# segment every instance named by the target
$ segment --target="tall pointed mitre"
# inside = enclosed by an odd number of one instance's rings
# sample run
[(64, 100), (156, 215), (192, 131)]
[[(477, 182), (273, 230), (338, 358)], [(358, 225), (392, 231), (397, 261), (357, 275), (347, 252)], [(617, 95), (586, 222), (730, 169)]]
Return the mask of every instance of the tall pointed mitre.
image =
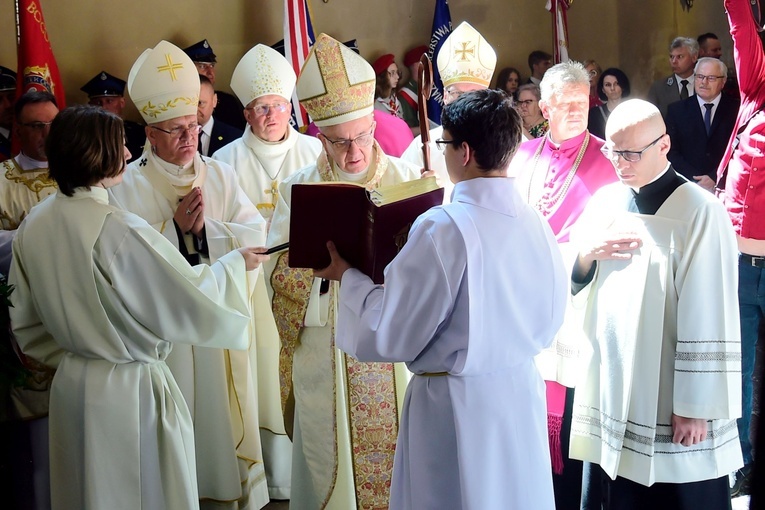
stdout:
[(445, 40), (437, 56), (437, 65), (444, 87), (458, 83), (472, 83), (488, 88), (490, 84), (497, 60), (496, 53), (483, 36), (467, 22), (462, 22)]
[(357, 119), (373, 113), (376, 73), (366, 60), (341, 43), (325, 34), (320, 34), (306, 59), (297, 82), (297, 94), (300, 101), (318, 127), (331, 126)]
[(162, 41), (152, 49), (145, 50), (138, 58), (131, 69), (128, 78), (128, 90), (131, 99), (147, 124), (152, 124), (188, 115), (196, 115), (200, 89), (199, 74), (193, 62), (181, 49), (166, 41)]
[(270, 47), (262, 44), (258, 44), (247, 52), (238, 63), (233, 73), (230, 86), (243, 105), (248, 106), (253, 100), (266, 95), (278, 95), (290, 102), (296, 83), (296, 75), (288, 61), (278, 52)]

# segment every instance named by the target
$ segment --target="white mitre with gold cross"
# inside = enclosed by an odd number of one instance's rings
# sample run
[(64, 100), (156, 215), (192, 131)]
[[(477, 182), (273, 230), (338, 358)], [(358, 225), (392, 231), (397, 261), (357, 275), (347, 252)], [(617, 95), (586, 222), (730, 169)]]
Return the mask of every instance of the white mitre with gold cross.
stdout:
[(200, 83), (198, 71), (191, 59), (181, 49), (166, 41), (162, 41), (152, 49), (147, 49), (138, 57), (129, 74), (127, 85), (131, 99), (147, 124), (153, 124), (183, 116), (196, 115), (200, 89)]
[(297, 77), (289, 62), (277, 51), (270, 47), (262, 44), (258, 44), (247, 52), (238, 63), (233, 73), (230, 86), (243, 105), (248, 106), (253, 100), (266, 95), (278, 95), (290, 102), (295, 86)]
[(489, 87), (496, 65), (497, 59), (495, 51), (478, 31), (467, 22), (462, 22), (445, 40), (437, 55), (437, 65), (444, 87), (458, 83), (470, 83)]
[(296, 87), (298, 99), (318, 127), (331, 126), (357, 119), (373, 113), (376, 76), (372, 67), (367, 61), (343, 44), (325, 34), (321, 34), (317, 39), (303, 65)]

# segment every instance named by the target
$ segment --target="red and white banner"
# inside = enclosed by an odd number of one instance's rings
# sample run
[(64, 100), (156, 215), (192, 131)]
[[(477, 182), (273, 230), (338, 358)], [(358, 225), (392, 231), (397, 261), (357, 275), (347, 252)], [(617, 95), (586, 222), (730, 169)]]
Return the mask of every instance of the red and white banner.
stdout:
[(574, 0), (547, 0), (546, 9), (551, 12), (553, 19), (553, 41), (554, 63), (569, 62), (568, 41), (567, 12)]
[(65, 95), (57, 64), (52, 50), (43, 16), (40, 0), (16, 0), (18, 37), (17, 41), (18, 59), (17, 97), (30, 90), (47, 91), (54, 95), (60, 110), (65, 107)]
[[(284, 47), (285, 57), (292, 66), (295, 74), (299, 76), (303, 64), (315, 39), (309, 13), (307, 0), (285, 0), (284, 21)], [(299, 103), (295, 92), (293, 92), (292, 102), (293, 106), (293, 115), (299, 129), (307, 127), (309, 123), (308, 115)]]

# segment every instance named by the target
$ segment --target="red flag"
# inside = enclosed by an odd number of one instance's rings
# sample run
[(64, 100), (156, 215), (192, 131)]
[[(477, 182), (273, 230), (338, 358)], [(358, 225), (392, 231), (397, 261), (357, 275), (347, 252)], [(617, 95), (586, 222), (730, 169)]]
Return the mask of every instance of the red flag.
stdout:
[(570, 7), (573, 0), (547, 0), (546, 9), (552, 13), (553, 21), (554, 63), (569, 62), (568, 45), (568, 36), (567, 11)]
[[(284, 21), (284, 51), (285, 57), (292, 66), (295, 74), (299, 76), (303, 64), (315, 39), (308, 9), (307, 0), (285, 0)], [(307, 114), (298, 101), (294, 92), (292, 101), (293, 107), (293, 115), (298, 127), (303, 131), (309, 122)]]
[(54, 95), (60, 110), (65, 107), (65, 95), (57, 64), (52, 50), (39, 0), (16, 0), (18, 19), (18, 59), (17, 98), (29, 90), (47, 91)]

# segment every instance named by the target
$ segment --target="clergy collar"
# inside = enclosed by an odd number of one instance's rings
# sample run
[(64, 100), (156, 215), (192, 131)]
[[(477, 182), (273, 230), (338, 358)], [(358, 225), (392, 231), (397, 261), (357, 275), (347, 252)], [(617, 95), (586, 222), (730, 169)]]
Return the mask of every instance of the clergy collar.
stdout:
[(183, 165), (179, 165), (165, 161), (155, 153), (153, 153), (154, 158), (159, 166), (167, 173), (174, 176), (180, 176), (188, 174), (193, 173), (193, 167), (194, 159), (187, 163)]
[(288, 126), (284, 137), (280, 140), (276, 142), (265, 141), (253, 133), (251, 126), (247, 126), (243, 138), (244, 143), (254, 151), (257, 155), (272, 156), (281, 155), (294, 147), (298, 139), (298, 133), (292, 128)]
[(20, 168), (25, 171), (27, 170), (46, 169), (48, 168), (48, 161), (40, 161), (32, 158), (26, 155), (21, 151), (14, 159)]
[(361, 183), (365, 182), (369, 173), (370, 167), (367, 167), (364, 171), (356, 173), (349, 173), (342, 170), (335, 163), (334, 165), (335, 170), (340, 181), (345, 182)]
[(637, 209), (638, 213), (652, 215), (656, 213), (661, 206), (674, 191), (681, 185), (688, 182), (688, 181), (676, 173), (668, 163), (664, 171), (651, 182), (642, 187), (638, 191), (631, 189)]
[(565, 150), (578, 149), (584, 141), (585, 137), (589, 135), (588, 131), (586, 130), (577, 136), (563, 141), (559, 144), (555, 143), (552, 139), (549, 130), (545, 138), (545, 142), (550, 150)]

